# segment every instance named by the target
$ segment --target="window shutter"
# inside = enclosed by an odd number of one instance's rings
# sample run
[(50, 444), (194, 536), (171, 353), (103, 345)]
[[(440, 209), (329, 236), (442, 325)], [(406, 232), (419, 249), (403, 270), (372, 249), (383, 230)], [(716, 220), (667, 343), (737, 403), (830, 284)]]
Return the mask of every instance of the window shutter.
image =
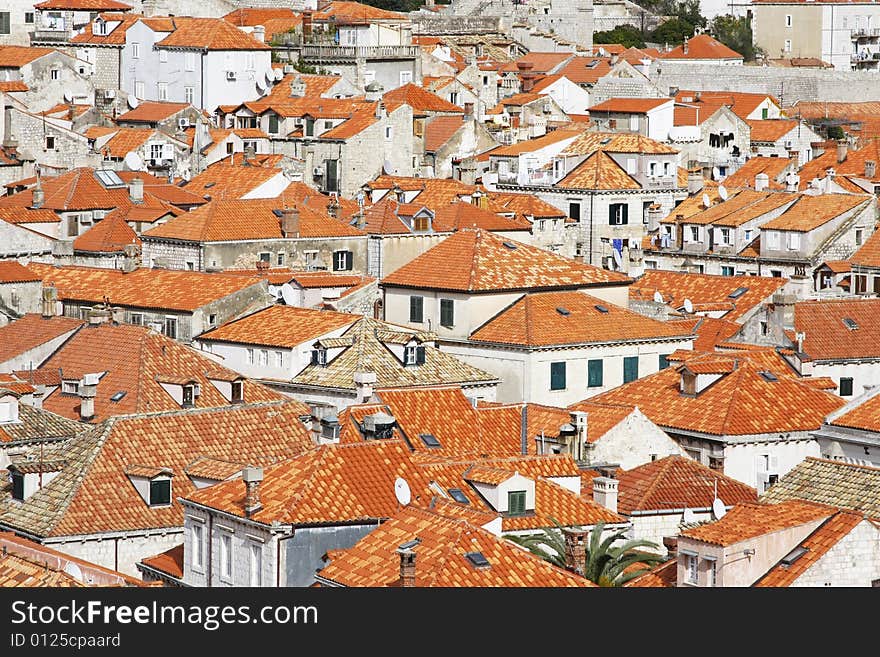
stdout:
[(425, 346), (417, 346), (416, 349), (416, 364), (421, 365), (425, 363)]
[(638, 356), (633, 357), (625, 357), (623, 365), (624, 365), (623, 380), (625, 384), (638, 378)]
[(621, 204), (621, 215), (620, 224), (628, 224), (628, 204)]
[(566, 366), (565, 362), (557, 362), (551, 363), (550, 390), (560, 390), (565, 388), (566, 384)]
[(345, 265), (343, 270), (353, 270), (353, 251), (344, 251)]
[(319, 350), (315, 349), (311, 351), (311, 365), (317, 365), (319, 364), (318, 355), (318, 351)]
[(588, 387), (601, 387), (603, 384), (603, 361), (599, 359), (588, 360)]

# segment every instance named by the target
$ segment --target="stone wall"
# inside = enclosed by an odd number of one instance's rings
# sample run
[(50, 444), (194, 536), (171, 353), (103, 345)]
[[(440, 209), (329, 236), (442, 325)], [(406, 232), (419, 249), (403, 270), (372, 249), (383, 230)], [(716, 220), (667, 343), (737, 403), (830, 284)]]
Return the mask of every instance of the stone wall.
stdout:
[(141, 577), (135, 564), (142, 559), (162, 553), (182, 542), (182, 528), (177, 527), (140, 534), (123, 534), (119, 536), (108, 535), (102, 538), (81, 538), (77, 536), (66, 537), (66, 542), (44, 541), (45, 545), (60, 552), (136, 577)]
[[(72, 168), (85, 166), (96, 167), (100, 165), (101, 157), (90, 150), (86, 137), (62, 127), (54, 125), (43, 117), (28, 113), (15, 106), (7, 109), (10, 115), (10, 133), (17, 138), (20, 152), (36, 159), (46, 175), (52, 175), (52, 169), (59, 173), (65, 172)], [(52, 149), (47, 148), (47, 137), (51, 137), (55, 140)]]
[(857, 527), (835, 545), (794, 582), (791, 586), (800, 587), (818, 586), (853, 587), (870, 587), (874, 580), (880, 579), (880, 539), (878, 529), (867, 520), (863, 520)]
[(13, 316), (39, 312), (41, 308), (41, 296), (42, 284), (39, 280), (31, 282), (22, 282), (10, 283), (0, 282), (0, 314), (7, 312)]

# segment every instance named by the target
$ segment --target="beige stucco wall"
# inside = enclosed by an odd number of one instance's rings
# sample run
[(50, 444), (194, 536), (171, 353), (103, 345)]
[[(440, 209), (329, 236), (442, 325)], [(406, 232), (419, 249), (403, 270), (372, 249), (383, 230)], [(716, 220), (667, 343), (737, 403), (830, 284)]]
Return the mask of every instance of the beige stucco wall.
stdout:
[[(770, 58), (813, 57), (821, 58), (822, 53), (822, 7), (815, 5), (811, 6), (783, 5), (771, 5), (756, 2), (751, 8), (754, 16), (752, 24), (755, 45), (766, 51)], [(792, 15), (792, 27), (786, 27), (785, 15)], [(785, 40), (791, 40), (791, 51), (784, 51)]]

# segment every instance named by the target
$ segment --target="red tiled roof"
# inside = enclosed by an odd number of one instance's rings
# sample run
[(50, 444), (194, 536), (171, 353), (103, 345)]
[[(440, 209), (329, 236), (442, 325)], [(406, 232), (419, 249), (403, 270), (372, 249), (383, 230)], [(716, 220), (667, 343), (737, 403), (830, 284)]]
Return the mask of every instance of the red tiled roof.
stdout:
[(615, 477), (619, 480), (618, 509), (620, 513), (629, 514), (634, 511), (678, 510), (686, 508), (695, 509), (710, 509), (716, 495), (728, 506), (741, 503), (757, 502), (757, 493), (755, 489), (686, 457), (673, 455), (624, 471), (618, 471)]
[(587, 131), (566, 147), (563, 154), (572, 154), (589, 155), (599, 150), (611, 153), (671, 154), (677, 154), (678, 150), (666, 144), (635, 133), (616, 133)]
[(724, 105), (728, 106), (734, 114), (745, 120), (752, 113), (768, 98), (776, 105), (780, 105), (779, 101), (772, 95), (746, 92), (718, 91), (701, 91), (679, 90), (675, 97), (675, 103), (686, 103), (700, 107), (700, 116), (707, 118), (716, 111), (719, 106)]
[(623, 584), (624, 587), (641, 587), (664, 588), (672, 588), (677, 586), (677, 576), (678, 560), (673, 558), (653, 568), (647, 572)]
[(130, 227), (121, 214), (113, 213), (97, 223), (73, 241), (73, 247), (75, 251), (81, 251), (97, 253), (118, 253), (124, 251), (125, 246), (131, 244), (141, 245), (141, 241), (134, 230)]
[(540, 218), (566, 218), (566, 212), (531, 194), (492, 192), (489, 197), (489, 206), (498, 213), (514, 212), (525, 217)]
[(58, 51), (52, 48), (46, 48), (12, 45), (0, 45), (0, 68), (19, 68), (28, 64), (35, 60)]
[(681, 536), (716, 545), (727, 546), (756, 537), (826, 519), (835, 514), (835, 508), (824, 505), (800, 500), (793, 500), (775, 504), (738, 504), (721, 518), (715, 522), (682, 531)]
[(701, 34), (687, 39), (685, 43), (659, 55), (661, 59), (683, 59), (687, 60), (702, 59), (743, 59), (743, 56), (707, 34)]
[(516, 65), (522, 63), (533, 64), (527, 71), (534, 73), (549, 73), (573, 57), (573, 53), (569, 52), (544, 52), (532, 51), (522, 56), (513, 62), (509, 62), (499, 69), (503, 72), (520, 72), (520, 68)]
[(601, 150), (593, 153), (561, 180), (554, 185), (558, 188), (574, 189), (607, 190), (641, 189), (641, 185), (607, 154)]
[(462, 229), (407, 264), (383, 278), (382, 285), (428, 289), (455, 290), (469, 292), (540, 289), (545, 288), (578, 288), (608, 285), (626, 285), (632, 280), (622, 274), (580, 263), (525, 244), (505, 240), (483, 229)]
[(454, 136), (466, 123), (462, 121), (460, 116), (435, 116), (428, 121), (424, 129), (424, 148), (426, 152), (431, 153), (436, 152)]
[(183, 189), (193, 194), (201, 196), (209, 196), (214, 199), (223, 199), (228, 200), (239, 199), (248, 194), (275, 177), (284, 175), (282, 170), (271, 166), (245, 166), (230, 164), (224, 160), (211, 165), (207, 169), (190, 180)]
[[(876, 320), (880, 311), (880, 298), (857, 298), (855, 299), (833, 299), (813, 301), (802, 301), (795, 304), (795, 331), (804, 333), (803, 351), (807, 353), (812, 360), (837, 360), (875, 358), (880, 357), (880, 326)], [(852, 319), (858, 328), (851, 329), (844, 323), (843, 319)]]
[(184, 544), (183, 543), (157, 555), (142, 559), (143, 564), (179, 580), (183, 580), (184, 560)]
[(47, 319), (38, 314), (28, 313), (20, 318), (0, 328), (0, 363), (10, 360), (16, 356), (57, 338), (83, 325), (83, 320), (58, 316)]
[(579, 56), (574, 58), (556, 72), (578, 85), (593, 85), (602, 77), (611, 71), (610, 57), (587, 57)]
[(470, 337), (472, 341), (535, 346), (599, 343), (651, 339), (659, 340), (686, 339), (691, 333), (672, 324), (655, 320), (578, 291), (526, 294), (477, 329)]
[(581, 134), (584, 130), (571, 129), (557, 129), (537, 138), (521, 141), (511, 145), (499, 147), (490, 151), (490, 156), (513, 156), (536, 151), (550, 145), (572, 138), (576, 137)]
[(132, 6), (115, 0), (47, 0), (33, 6), (37, 9), (57, 9), (87, 11), (128, 11), (132, 9)]
[(19, 80), (20, 81), (4, 81), (0, 82), (0, 91), (8, 93), (21, 92), (25, 92), (29, 91), (29, 87), (24, 82)]
[(771, 120), (746, 120), (751, 129), (750, 136), (751, 142), (776, 142), (787, 134), (792, 130), (797, 127), (798, 121), (794, 119), (775, 119)]
[(532, 225), (528, 220), (516, 217), (510, 218), (499, 215), (492, 211), (464, 201), (451, 203), (436, 209), (433, 222), (434, 231), (456, 231), (465, 228), (479, 228), (489, 231), (529, 231)]
[(603, 102), (588, 108), (590, 112), (630, 113), (637, 114), (645, 114), (654, 109), (672, 102), (670, 98), (611, 98)]
[(271, 50), (270, 46), (236, 27), (229, 22), (220, 18), (198, 18), (179, 16), (172, 19), (173, 29), (170, 34), (156, 43), (158, 48), (171, 47), (196, 48), (207, 50)]
[[(765, 363), (751, 360), (750, 351), (734, 354), (706, 354), (689, 359), (684, 365), (667, 368), (591, 398), (593, 402), (634, 404), (656, 424), (667, 429), (678, 429), (722, 436), (750, 435), (814, 430), (819, 428), (827, 415), (845, 404), (841, 398), (807, 384), (779, 365), (772, 370), (777, 380), (767, 380), (759, 373), (765, 369)], [(706, 360), (723, 365), (728, 362), (734, 369), (731, 373), (721, 374), (719, 379), (693, 397), (681, 393), (681, 368), (696, 370)], [(720, 369), (713, 365), (712, 372)]]
[(363, 316), (357, 315), (308, 309), (289, 306), (275, 305), (202, 334), (198, 339), (203, 340), (283, 347), (291, 348), (316, 339), (323, 335), (350, 325)]
[(321, 6), (318, 10), (314, 12), (312, 17), (314, 21), (324, 21), (339, 24), (360, 24), (380, 20), (403, 21), (407, 20), (406, 15), (397, 12), (389, 11), (361, 3), (341, 0), (334, 0), (329, 3)]
[(797, 163), (795, 159), (772, 157), (751, 157), (738, 169), (723, 180), (724, 186), (729, 190), (740, 188), (755, 188), (755, 176), (761, 173), (768, 175), (769, 190), (781, 190), (786, 187), (780, 181), (787, 170), (797, 172)]
[(156, 123), (165, 120), (181, 111), (192, 106), (187, 103), (178, 103), (151, 101), (141, 101), (136, 108), (130, 110), (120, 115), (116, 119), (117, 122), (133, 122)]
[(463, 114), (463, 109), (449, 102), (429, 91), (412, 83), (408, 83), (384, 94), (383, 98), (387, 104), (393, 103), (398, 104), (406, 104), (412, 107), (416, 116), (428, 112)]
[(766, 222), (761, 226), (762, 230), (784, 230), (800, 232), (808, 232), (817, 228), (842, 215), (875, 201), (874, 197), (870, 195), (840, 194), (823, 194), (819, 195), (802, 195), (798, 201), (779, 216)]
[(0, 261), (0, 284), (5, 283), (15, 283), (39, 281), (43, 279), (16, 261), (13, 260), (9, 261)]
[(125, 13), (111, 13), (103, 12), (99, 14), (106, 22), (121, 22), (108, 34), (94, 34), (92, 29), (93, 22), (87, 23), (81, 33), (77, 34), (70, 38), (70, 43), (81, 44), (90, 43), (106, 45), (123, 46), (126, 40), (125, 37), (126, 31), (134, 24), (143, 17), (139, 14)]

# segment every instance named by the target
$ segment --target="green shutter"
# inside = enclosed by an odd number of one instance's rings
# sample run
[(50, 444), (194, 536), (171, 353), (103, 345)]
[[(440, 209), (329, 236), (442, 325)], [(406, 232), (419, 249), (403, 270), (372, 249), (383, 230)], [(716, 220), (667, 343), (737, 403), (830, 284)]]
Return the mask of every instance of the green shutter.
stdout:
[(279, 131), (279, 121), (277, 115), (271, 114), (268, 120), (268, 132), (271, 134), (277, 134)]
[(626, 383), (634, 380), (638, 378), (638, 359), (637, 355), (632, 357), (624, 357), (623, 368), (623, 382)]
[(668, 354), (659, 354), (659, 369), (662, 370), (669, 366)]
[(853, 393), (853, 378), (840, 378), (840, 396), (851, 396)]
[(169, 480), (150, 481), (150, 506), (170, 504), (171, 500), (171, 481)]
[(423, 321), (423, 296), (410, 296), (410, 322), (419, 323)]
[(452, 327), (454, 324), (454, 302), (450, 299), (440, 299), (440, 325), (446, 327)]
[(550, 390), (561, 390), (566, 388), (566, 362), (555, 362), (550, 364)]
[(593, 359), (588, 361), (588, 387), (599, 387), (603, 386), (603, 359)]
[(10, 26), (10, 12), (0, 12), (0, 34), (10, 34), (11, 31)]
[(508, 515), (520, 515), (525, 513), (526, 509), (526, 491), (513, 491), (508, 493)]

